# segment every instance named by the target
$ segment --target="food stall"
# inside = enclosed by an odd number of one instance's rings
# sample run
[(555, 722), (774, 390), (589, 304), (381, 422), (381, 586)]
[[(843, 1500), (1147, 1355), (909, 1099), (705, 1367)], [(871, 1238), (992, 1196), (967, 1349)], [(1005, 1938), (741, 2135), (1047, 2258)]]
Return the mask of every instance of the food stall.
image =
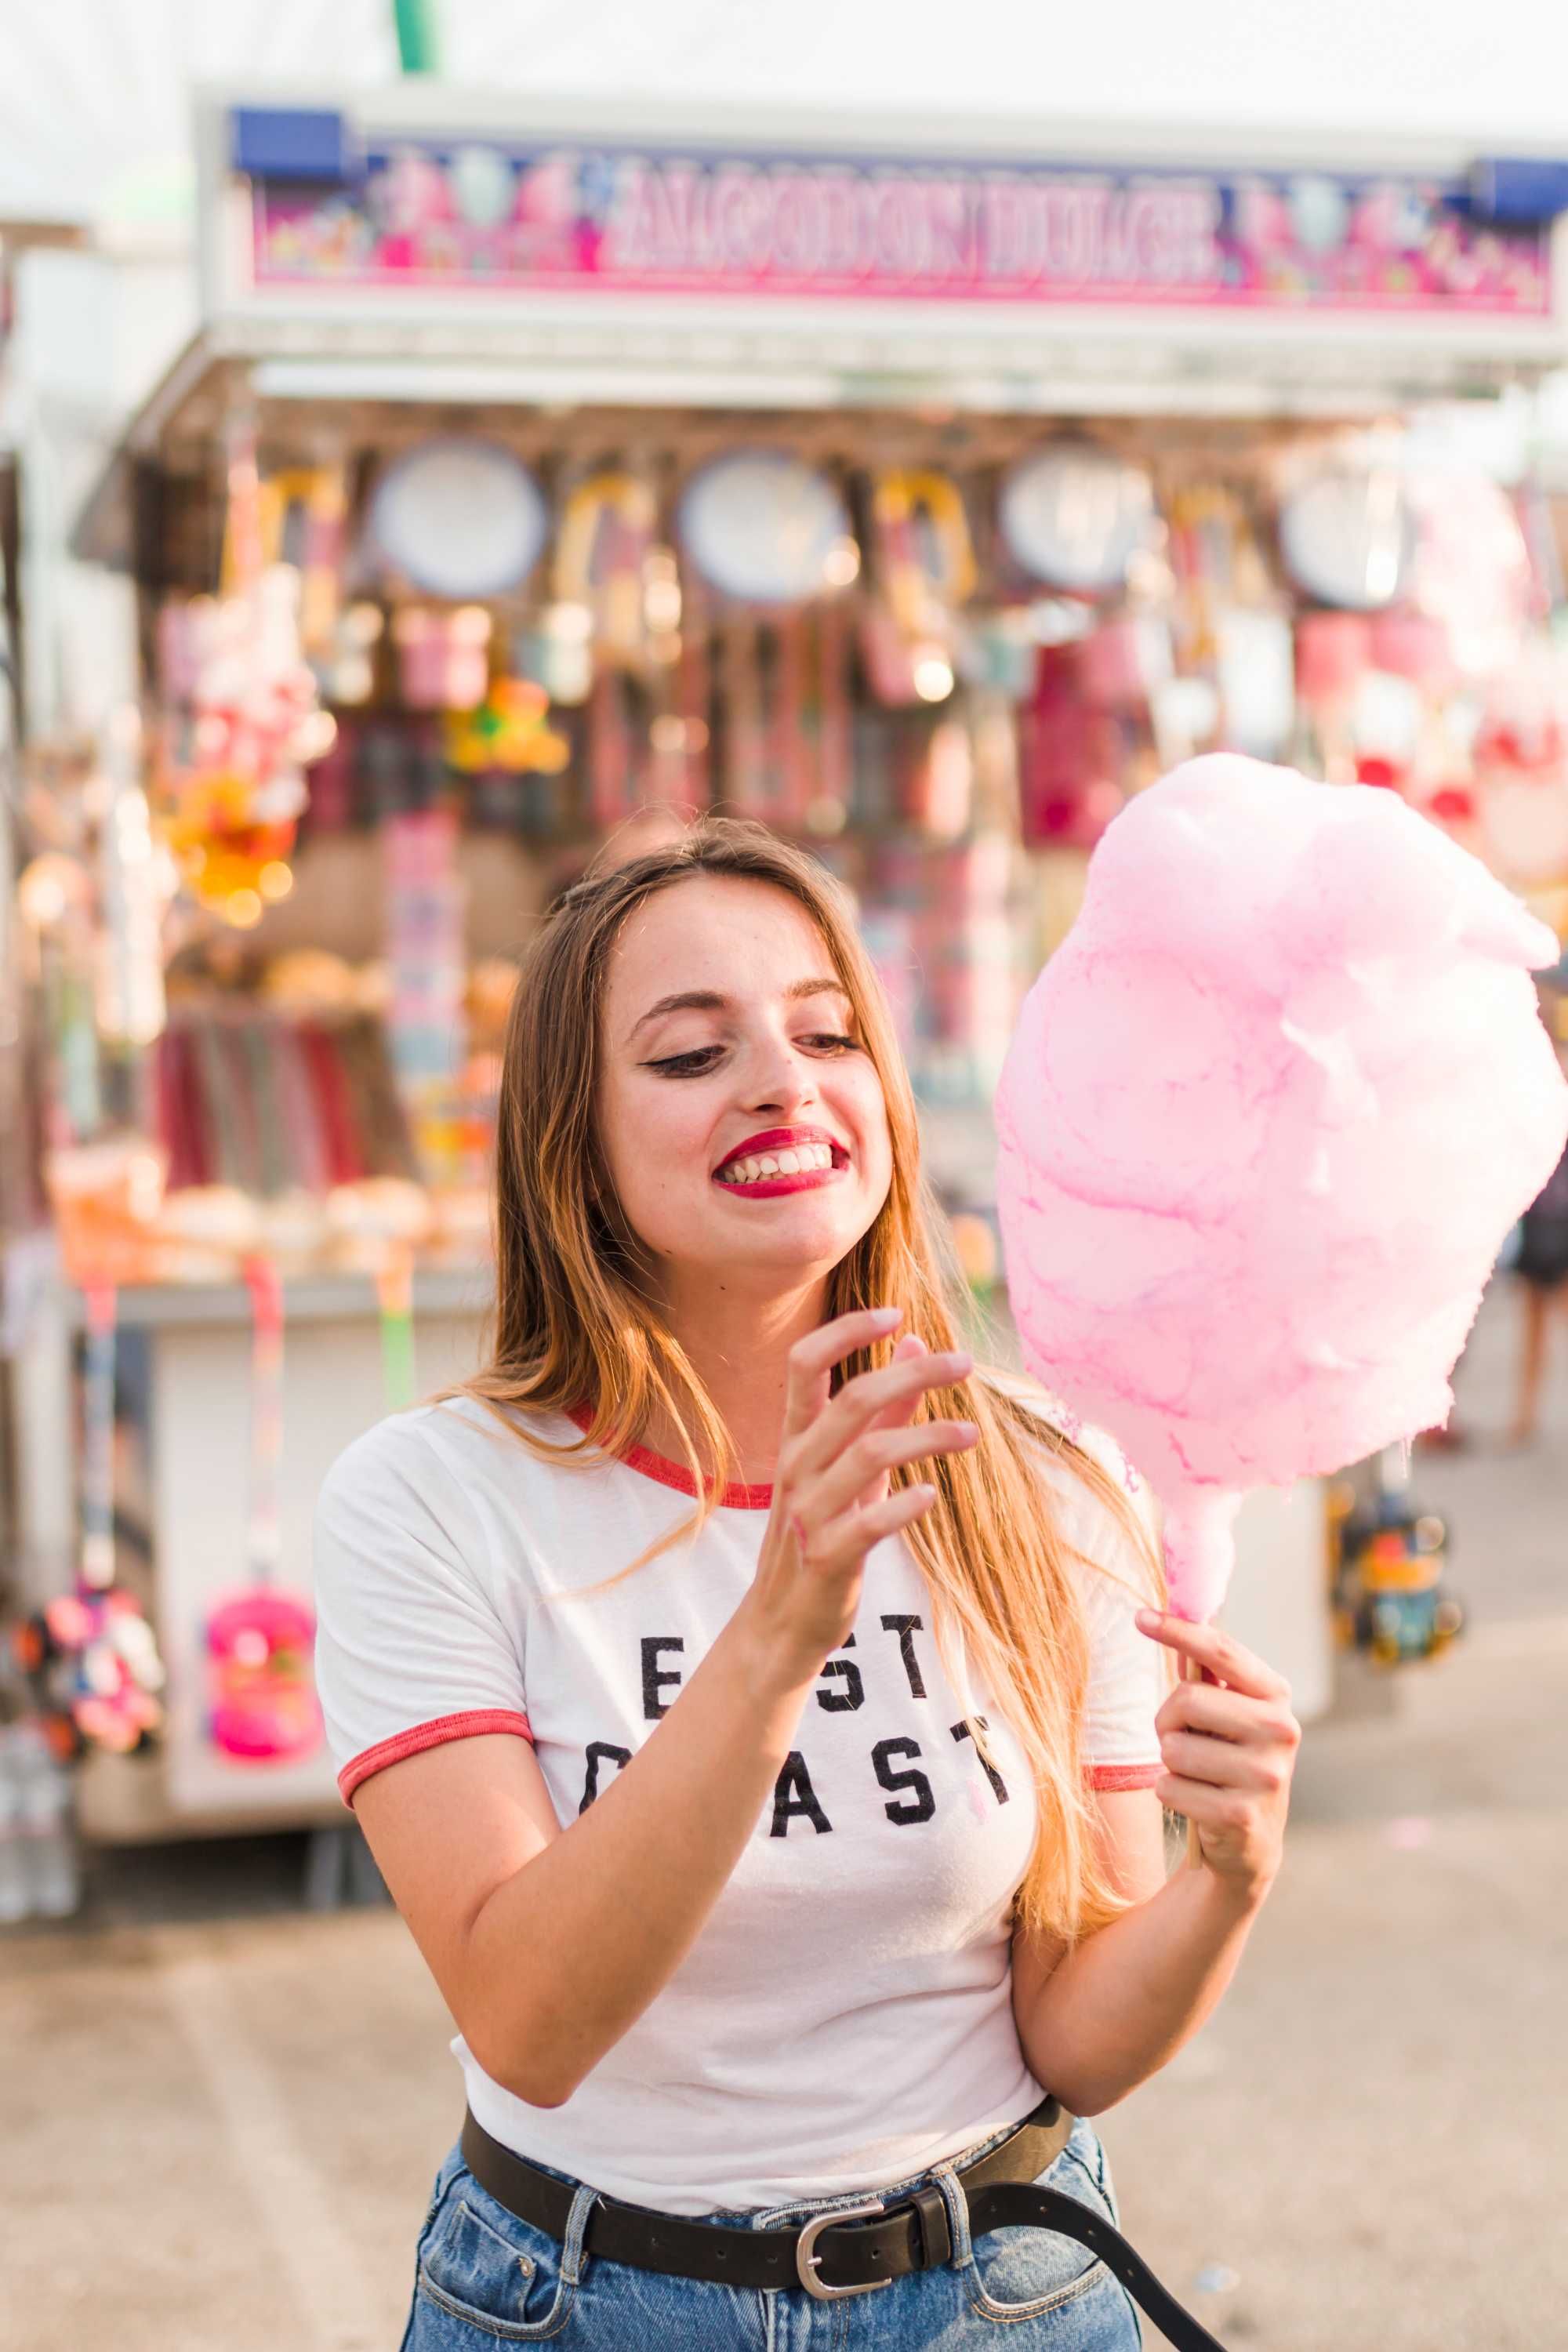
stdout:
[[(856, 892), (920, 1095), (929, 1163), (982, 1324), (1008, 1345), (995, 1244), (990, 1096), (1021, 992), (1071, 919), (1088, 851), (1125, 798), (1178, 759), (1221, 743), (1391, 787), (1549, 896), (1568, 871), (1557, 756), (1522, 650), (1558, 601), (1547, 536), (1520, 500), (1471, 482), (1466, 518), (1402, 454), (1411, 411), (1528, 383), (1562, 358), (1561, 174), (1523, 162), (1322, 139), (1286, 154), (1073, 130), (687, 113), (479, 97), (420, 81), (349, 99), (216, 95), (200, 110), (202, 328), (139, 411), (77, 526), (76, 551), (129, 577), (143, 691), (92, 743), (33, 747), (34, 835), (19, 902), (30, 941), (38, 1160), (59, 1257), (34, 1267), (15, 1382), (36, 1603), (74, 1553), (86, 1618), (56, 1645), (74, 1672), (121, 1588), (157, 1637), (157, 1664), (121, 1643), (125, 1706), (86, 1717), (83, 1826), (101, 1837), (330, 1819), (336, 1801), (309, 1687), (309, 1511), (327, 1462), (378, 1414), (475, 1360), (486, 1303), (485, 1165), (505, 1003), (529, 926), (595, 854), (710, 806), (757, 816), (811, 846)], [(1329, 1695), (1321, 1496), (1310, 1486), (1249, 1504), (1231, 1622), (1290, 1673), (1304, 1716)], [(1496, 635), (1475, 604), (1479, 532)]]

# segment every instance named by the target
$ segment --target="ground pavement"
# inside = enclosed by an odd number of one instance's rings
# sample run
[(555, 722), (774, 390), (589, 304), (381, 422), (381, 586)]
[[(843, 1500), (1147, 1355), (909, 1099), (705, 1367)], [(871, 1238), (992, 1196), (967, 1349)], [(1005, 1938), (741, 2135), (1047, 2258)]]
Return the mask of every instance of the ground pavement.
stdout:
[[(1421, 1496), (1455, 1518), (1455, 1577), (1471, 1598), (1473, 1632), (1437, 1670), (1404, 1678), (1392, 1711), (1354, 1685), (1344, 1712), (1308, 1734), (1284, 1873), (1219, 2016), (1170, 2068), (1104, 2121), (1130, 2235), (1234, 2352), (1530, 2352), (1562, 2342), (1568, 2299), (1568, 2080), (1562, 2021), (1568, 2009), (1568, 1579), (1562, 1558), (1568, 1486), (1568, 1361), (1558, 1370), (1543, 1446), (1513, 1458), (1483, 1443), (1504, 1421), (1510, 1301), (1491, 1301), (1460, 1379), (1476, 1451), (1417, 1463)], [(62, 1929), (1, 1932), (0, 2345), (22, 2352), (396, 2352), (428, 2179), (458, 2119), (444, 2012), (399, 1922), (388, 1912), (301, 1913), (297, 1843), (256, 1841), (99, 1861), (84, 1917)]]

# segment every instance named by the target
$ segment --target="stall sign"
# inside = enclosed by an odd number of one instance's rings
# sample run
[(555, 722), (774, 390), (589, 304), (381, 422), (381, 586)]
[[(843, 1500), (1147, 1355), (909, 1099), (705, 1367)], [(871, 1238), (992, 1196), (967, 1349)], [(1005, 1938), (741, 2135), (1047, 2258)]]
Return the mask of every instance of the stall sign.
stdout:
[(483, 134), (400, 134), (343, 144), (341, 175), (296, 176), (274, 141), (262, 149), (237, 135), (233, 152), (249, 186), (251, 282), (255, 292), (328, 286), (413, 290), (559, 290), (827, 299), (927, 297), (971, 304), (1063, 304), (1545, 318), (1551, 314), (1550, 223), (1498, 224), (1475, 215), (1468, 183), (1391, 173), (1220, 173), (986, 160), (911, 159), (579, 142), (523, 143)]

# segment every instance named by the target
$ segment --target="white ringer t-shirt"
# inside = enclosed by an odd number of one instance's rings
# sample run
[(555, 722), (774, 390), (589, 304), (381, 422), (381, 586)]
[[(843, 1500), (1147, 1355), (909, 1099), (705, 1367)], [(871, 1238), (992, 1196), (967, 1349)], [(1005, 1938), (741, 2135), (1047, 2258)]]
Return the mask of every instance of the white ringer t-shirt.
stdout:
[[(854, 1632), (825, 1665), (773, 1796), (689, 1957), (640, 2018), (561, 2107), (532, 2108), (488, 2076), (459, 2036), (452, 2042), (475, 2116), (499, 2141), (620, 2199), (678, 2213), (762, 2209), (908, 2178), (1025, 2116), (1044, 2095), (1023, 2058), (1010, 2007), (1010, 1905), (1032, 1851), (1036, 1805), (1022, 1751), (978, 1685), (972, 1704), (987, 1720), (994, 1761), (981, 1759), (937, 1654), (929, 1593), (913, 1556), (897, 1536), (873, 1548)], [(666, 1714), (752, 1582), (772, 1489), (731, 1486), (701, 1534), (592, 1598), (574, 1598), (691, 1513), (693, 1490), (683, 1470), (642, 1450), (584, 1470), (542, 1465), (479, 1404), (460, 1399), (384, 1421), (339, 1458), (319, 1498), (315, 1544), (318, 1685), (343, 1798), (385, 1765), (454, 1738), (500, 1731), (529, 1738), (563, 1826), (595, 1800)], [(1148, 1788), (1162, 1771), (1152, 1719), (1167, 1688), (1163, 1653), (1132, 1624), (1135, 1594), (1088, 1568), (1080, 1571), (1092, 1641), (1084, 1750), (1096, 1788)], [(1144, 1591), (1130, 1539), (1068, 1465), (1041, 1452), (1041, 1472), (1067, 1540)], [(574, 1437), (567, 1415), (540, 1414), (529, 1424), (552, 1443)]]

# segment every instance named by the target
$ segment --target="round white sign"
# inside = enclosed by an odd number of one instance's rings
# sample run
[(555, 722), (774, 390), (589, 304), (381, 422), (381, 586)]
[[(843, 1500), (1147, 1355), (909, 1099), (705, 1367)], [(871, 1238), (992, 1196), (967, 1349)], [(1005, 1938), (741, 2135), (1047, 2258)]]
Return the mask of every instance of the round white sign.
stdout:
[(509, 450), (475, 436), (427, 440), (395, 461), (381, 477), (371, 500), (369, 524), (372, 539), (387, 562), (425, 593), (450, 598), (480, 598), (504, 593), (524, 581), (544, 548), (549, 518), (542, 494), (527, 468)]
[(1153, 486), (1144, 470), (1094, 447), (1058, 446), (1019, 462), (1005, 478), (1000, 491), (998, 514), (1002, 533), (1016, 561), (1032, 576), (1054, 586), (1084, 593), (1103, 593), (1122, 584), (1132, 557), (1146, 539), (1154, 513)]
[(1404, 588), (1415, 551), (1416, 531), (1403, 484), (1392, 470), (1334, 470), (1319, 475), (1284, 500), (1279, 519), (1279, 548), (1287, 569), (1300, 588), (1321, 604), (1347, 611), (1372, 612), (1394, 603)]
[(793, 604), (825, 593), (843, 573), (836, 560), (851, 536), (848, 512), (832, 478), (784, 452), (742, 451), (718, 458), (691, 476), (680, 497), (678, 520), (680, 534), (691, 563), (715, 589), (741, 602), (772, 605)]

